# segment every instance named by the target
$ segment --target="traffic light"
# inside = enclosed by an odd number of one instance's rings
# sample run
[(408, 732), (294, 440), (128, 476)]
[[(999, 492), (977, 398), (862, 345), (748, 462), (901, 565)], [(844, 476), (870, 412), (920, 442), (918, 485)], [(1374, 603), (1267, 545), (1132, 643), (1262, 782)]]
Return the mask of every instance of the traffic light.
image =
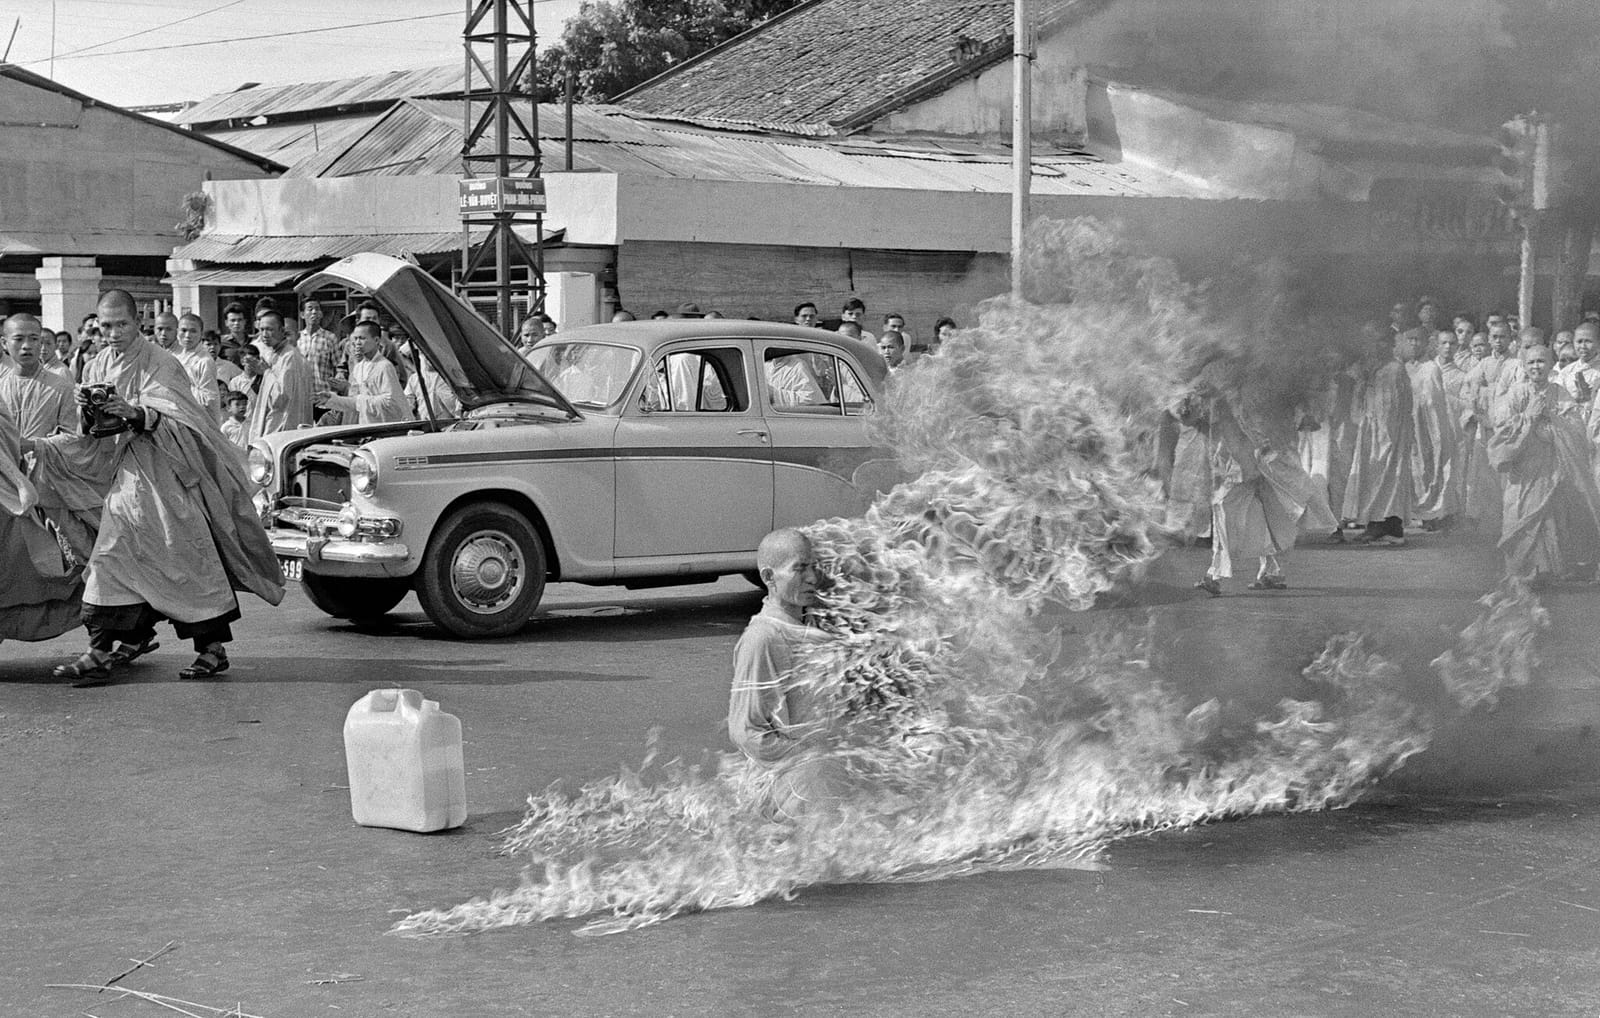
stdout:
[(1501, 126), (1496, 136), (1500, 151), (1496, 161), (1497, 176), (1496, 193), (1501, 203), (1519, 213), (1549, 208), (1549, 127), (1534, 115), (1519, 115)]

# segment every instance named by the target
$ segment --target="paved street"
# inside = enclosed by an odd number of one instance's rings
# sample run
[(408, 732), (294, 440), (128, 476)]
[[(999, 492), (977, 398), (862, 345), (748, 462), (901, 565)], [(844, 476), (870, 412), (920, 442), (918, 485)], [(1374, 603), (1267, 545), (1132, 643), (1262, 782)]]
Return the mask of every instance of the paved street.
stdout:
[[(683, 918), (635, 933), (589, 940), (564, 921), (468, 937), (413, 940), (384, 935), (404, 911), (456, 903), (517, 881), (517, 863), (496, 856), (494, 834), (517, 820), (524, 797), (557, 779), (592, 780), (638, 759), (650, 725), (683, 754), (721, 746), (731, 646), (760, 599), (741, 579), (647, 592), (555, 586), (539, 621), (515, 638), (478, 644), (440, 640), (409, 597), (388, 629), (365, 632), (320, 616), (295, 589), (280, 610), (249, 602), (226, 682), (180, 683), (173, 674), (191, 655), (164, 631), (164, 647), (108, 689), (74, 690), (48, 681), (49, 666), (77, 651), (81, 633), (42, 645), (0, 645), (0, 852), (6, 880), (0, 1015), (164, 1015), (156, 1004), (46, 985), (104, 982), (172, 942), (173, 949), (117, 984), (273, 1018), (316, 1015), (1082, 1014), (1087, 1015), (1592, 1015), (1600, 1012), (1600, 833), (1594, 616), (1600, 588), (1565, 588), (1547, 599), (1556, 624), (1539, 679), (1495, 710), (1446, 725), (1434, 747), (1350, 811), (1223, 823), (1114, 845), (1100, 871), (1058, 869), (923, 884), (810, 888), (793, 901)], [(1205, 558), (1198, 550), (1170, 553), (1128, 604), (1067, 620), (1081, 631), (1115, 614), (1157, 613), (1186, 691), (1223, 695), (1233, 711), (1274, 703), (1331, 632), (1362, 627), (1406, 667), (1405, 682), (1427, 700), (1428, 662), (1472, 616), (1473, 600), (1493, 584), (1494, 560), (1483, 548), (1421, 536), (1403, 550), (1309, 547), (1290, 559), (1291, 591), (1205, 598), (1188, 589)], [(369, 688), (415, 686), (464, 721), (470, 818), (464, 830), (429, 836), (360, 828), (351, 823), (340, 731), (346, 709)]]

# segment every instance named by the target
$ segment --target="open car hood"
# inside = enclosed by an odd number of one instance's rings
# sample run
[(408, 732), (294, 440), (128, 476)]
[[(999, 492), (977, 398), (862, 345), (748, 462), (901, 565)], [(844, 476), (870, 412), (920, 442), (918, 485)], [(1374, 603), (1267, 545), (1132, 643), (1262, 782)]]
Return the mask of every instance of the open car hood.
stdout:
[(464, 410), (498, 402), (524, 402), (545, 406), (575, 417), (580, 416), (570, 403), (489, 324), (469, 305), (419, 267), (401, 259), (375, 253), (360, 253), (340, 260), (300, 283), (295, 289), (302, 297), (325, 285), (340, 285), (367, 293), (407, 329), (411, 341), (452, 388)]

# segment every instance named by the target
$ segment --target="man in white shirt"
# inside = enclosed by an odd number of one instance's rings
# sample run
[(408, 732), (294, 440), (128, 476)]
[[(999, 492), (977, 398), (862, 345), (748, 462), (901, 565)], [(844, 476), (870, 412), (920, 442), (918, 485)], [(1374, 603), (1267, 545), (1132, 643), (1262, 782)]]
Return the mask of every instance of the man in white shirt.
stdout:
[(380, 351), (380, 330), (374, 322), (360, 322), (355, 327), (351, 336), (357, 343), (357, 356), (348, 383), (333, 379), (330, 387), (317, 391), (316, 405), (345, 414), (347, 420), (352, 413), (360, 424), (406, 421), (412, 419), (409, 403), (395, 367)]

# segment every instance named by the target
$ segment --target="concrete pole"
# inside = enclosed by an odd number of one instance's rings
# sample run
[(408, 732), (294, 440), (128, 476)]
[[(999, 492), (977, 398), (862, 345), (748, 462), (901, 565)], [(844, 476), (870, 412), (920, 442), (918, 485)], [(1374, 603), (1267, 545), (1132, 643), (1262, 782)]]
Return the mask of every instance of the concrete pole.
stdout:
[(1031, 181), (1031, 62), (1032, 38), (1027, 0), (1014, 0), (1013, 109), (1012, 125), (1013, 141), (1012, 251), (1012, 297), (1020, 299), (1023, 295), (1023, 243), (1027, 224)]
[(1521, 224), (1521, 238), (1519, 264), (1518, 308), (1519, 322), (1525, 327), (1534, 324), (1534, 295), (1536, 279), (1536, 253), (1540, 213), (1530, 211), (1523, 216)]

